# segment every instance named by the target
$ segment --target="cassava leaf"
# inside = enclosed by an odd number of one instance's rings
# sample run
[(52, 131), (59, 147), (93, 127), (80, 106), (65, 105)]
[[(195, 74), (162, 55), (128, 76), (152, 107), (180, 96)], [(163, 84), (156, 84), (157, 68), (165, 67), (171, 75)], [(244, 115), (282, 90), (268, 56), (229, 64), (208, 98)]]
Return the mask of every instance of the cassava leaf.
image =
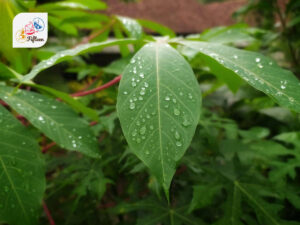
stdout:
[(37, 74), (46, 69), (53, 66), (58, 63), (72, 59), (74, 56), (90, 52), (93, 52), (98, 51), (105, 47), (114, 45), (123, 44), (128, 44), (133, 43), (136, 41), (133, 39), (124, 39), (122, 40), (116, 40), (101, 42), (97, 43), (97, 42), (85, 44), (79, 46), (73, 49), (62, 51), (58, 53), (46, 60), (44, 60), (39, 63), (35, 66), (33, 68), (31, 72), (24, 76), (23, 81), (24, 82), (28, 81), (34, 78)]
[(98, 119), (98, 115), (96, 111), (92, 109), (87, 107), (80, 102), (74, 99), (69, 95), (65, 93), (43, 85), (32, 84), (32, 86), (36, 88), (44, 91), (49, 93), (54, 96), (59, 98), (68, 104), (74, 109), (77, 111), (82, 113), (92, 119), (97, 121)]
[(44, 164), (44, 160), (41, 156), (40, 149), (34, 136), (29, 129), (23, 126), (5, 108), (0, 105), (0, 188), (0, 221), (16, 225), (31, 225), (38, 224), (39, 209), (41, 205), (43, 196), (45, 189)]
[(13, 78), (21, 79), (21, 75), (4, 64), (0, 62), (0, 80), (7, 80)]
[(123, 74), (120, 85), (117, 104), (117, 109), (124, 134), (131, 149), (148, 167), (162, 185), (168, 198), (168, 189), (175, 171), (176, 162), (182, 157), (190, 143), (199, 119), (201, 100), (200, 90), (192, 70), (188, 64), (178, 52), (168, 45), (163, 43), (158, 42), (148, 44), (141, 49), (132, 59), (130, 64), (126, 68)]
[(69, 0), (65, 1), (59, 1), (52, 3), (46, 3), (41, 5), (36, 9), (43, 10), (50, 12), (54, 9), (62, 9), (66, 8), (73, 9), (94, 10), (101, 10), (106, 9), (107, 6), (106, 5), (104, 2), (96, 0), (84, 0), (86, 1), (78, 0)]
[(177, 36), (176, 35), (171, 29), (160, 24), (156, 23), (152, 21), (142, 19), (138, 19), (139, 24), (140, 24), (144, 27), (156, 32), (159, 34), (163, 36), (168, 36), (172, 38)]
[(231, 77), (233, 78), (237, 75), (247, 82), (255, 88), (265, 93), (277, 101), (281, 105), (300, 113), (300, 82), (290, 71), (280, 68), (276, 63), (264, 56), (258, 53), (242, 50), (218, 44), (193, 41), (181, 41), (180, 43), (195, 51), (202, 57), (207, 65), (211, 67), (217, 67), (216, 73), (223, 74), (222, 76), (226, 75), (227, 83), (230, 82)]
[(135, 20), (131, 18), (121, 16), (117, 16), (117, 18), (120, 22), (124, 28), (126, 32), (129, 37), (138, 39), (141, 38), (142, 34), (142, 28), (140, 24)]
[(241, 193), (240, 191), (235, 184), (231, 185), (230, 185), (228, 189), (228, 195), (227, 200), (223, 206), (224, 212), (224, 216), (218, 221), (213, 225), (241, 225), (243, 224), (240, 219), (241, 215), (242, 215), (241, 208)]
[(46, 97), (40, 94), (22, 90), (18, 90), (18, 93), (12, 94), (14, 89), (9, 87), (1, 87), (0, 92), (0, 98), (10, 105), (13, 109), (26, 118), (36, 127), (40, 130), (47, 136), (63, 148), (70, 150), (78, 151), (92, 157), (98, 157), (99, 153), (97, 141), (88, 125), (88, 123), (83, 120), (70, 108), (65, 104), (56, 100)]

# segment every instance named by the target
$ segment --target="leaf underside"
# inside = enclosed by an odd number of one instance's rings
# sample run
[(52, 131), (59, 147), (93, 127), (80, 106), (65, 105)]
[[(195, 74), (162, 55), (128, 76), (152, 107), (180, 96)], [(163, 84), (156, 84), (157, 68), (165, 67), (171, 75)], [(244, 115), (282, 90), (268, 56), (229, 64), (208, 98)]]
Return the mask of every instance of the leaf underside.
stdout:
[(163, 43), (151, 43), (144, 46), (133, 58), (123, 73), (119, 89), (117, 108), (123, 131), (131, 150), (146, 164), (162, 185), (168, 198), (168, 190), (173, 176), (175, 172), (176, 162), (182, 157), (190, 143), (195, 131), (199, 118), (201, 102), (201, 96), (199, 87), (192, 70), (189, 65), (179, 53), (170, 46)]

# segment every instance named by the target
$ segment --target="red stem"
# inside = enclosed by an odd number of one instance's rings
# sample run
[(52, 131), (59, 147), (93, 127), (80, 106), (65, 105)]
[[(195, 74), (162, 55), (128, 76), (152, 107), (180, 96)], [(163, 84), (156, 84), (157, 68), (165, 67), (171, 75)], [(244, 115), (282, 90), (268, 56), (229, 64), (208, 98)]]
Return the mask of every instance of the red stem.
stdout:
[(119, 82), (121, 78), (121, 75), (120, 75), (116, 77), (112, 80), (103, 85), (93, 89), (85, 91), (83, 91), (71, 94), (72, 97), (76, 97), (85, 96), (87, 95), (96, 93), (113, 85)]
[(7, 106), (9, 105), (5, 102), (1, 100), (0, 99), (0, 104), (5, 107), (6, 106)]
[(56, 225), (54, 220), (53, 219), (53, 218), (47, 206), (45, 201), (43, 201), (43, 208), (46, 215), (48, 219), (50, 225)]
[(56, 144), (57, 143), (53, 142), (49, 144), (44, 147), (43, 146), (42, 153), (46, 153), (50, 148), (56, 145)]

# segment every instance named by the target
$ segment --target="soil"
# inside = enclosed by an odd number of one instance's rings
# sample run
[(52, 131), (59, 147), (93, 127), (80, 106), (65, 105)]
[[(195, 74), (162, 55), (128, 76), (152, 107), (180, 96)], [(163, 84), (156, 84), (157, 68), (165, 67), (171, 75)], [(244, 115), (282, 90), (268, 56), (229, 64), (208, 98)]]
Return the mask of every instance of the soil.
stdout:
[(232, 17), (232, 13), (247, 3), (247, 0), (235, 0), (223, 2), (218, 2), (207, 4), (201, 4), (195, 0), (141, 0), (136, 3), (125, 3), (119, 0), (106, 0), (108, 7), (108, 13), (131, 17), (134, 18), (146, 19), (154, 21), (169, 27), (179, 34), (199, 33), (206, 29), (217, 26), (226, 26), (234, 23)]

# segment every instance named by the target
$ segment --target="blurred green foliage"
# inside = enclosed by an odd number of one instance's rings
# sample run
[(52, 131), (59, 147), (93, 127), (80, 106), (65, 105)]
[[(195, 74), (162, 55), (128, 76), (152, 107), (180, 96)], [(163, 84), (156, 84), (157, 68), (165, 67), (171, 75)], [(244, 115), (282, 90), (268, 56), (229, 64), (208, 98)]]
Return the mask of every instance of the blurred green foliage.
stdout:
[[(71, 98), (68, 94), (92, 89), (107, 83), (122, 73), (135, 52), (139, 50), (145, 42), (152, 41), (156, 38), (144, 32), (146, 27), (155, 33), (172, 38), (170, 43), (176, 47), (183, 38), (177, 37), (171, 29), (147, 20), (137, 20), (103, 13), (107, 6), (104, 1), (91, 0), (42, 1), (0, 0), (0, 25), (2, 32), (0, 38), (0, 90), (4, 90), (3, 85), (15, 87), (25, 74), (30, 74), (31, 69), (65, 50), (71, 53), (34, 74), (33, 83), (25, 83), (22, 87), (26, 87), (48, 98), (59, 98), (80, 114), (80, 120), (87, 125), (93, 118), (98, 117), (98, 123), (90, 128), (93, 135), (99, 142), (101, 158), (93, 159), (76, 152), (69, 152), (60, 144), (51, 147), (44, 156), (46, 167), (46, 188), (44, 199), (57, 225), (104, 224), (141, 225), (174, 224), (253, 225), (300, 225), (300, 120), (299, 113), (282, 107), (266, 94), (254, 88), (246, 82), (240, 82), (231, 92), (236, 76), (224, 81), (224, 69), (213, 70), (205, 64), (202, 56), (189, 57), (192, 53), (179, 47), (178, 51), (185, 52), (186, 59), (192, 67), (200, 86), (203, 96), (202, 114), (191, 144), (183, 158), (177, 164), (177, 171), (173, 179), (170, 190), (170, 205), (165, 199), (161, 186), (156, 178), (150, 174), (146, 166), (136, 157), (128, 146), (122, 131), (116, 111), (117, 87), (113, 86), (94, 94), (81, 97)], [(218, 44), (260, 53), (270, 57), (281, 66), (299, 75), (300, 1), (290, 0), (283, 9), (277, 5), (277, 0), (250, 2), (235, 14), (240, 23), (231, 26), (212, 28), (200, 34), (189, 35), (185, 39), (213, 44)], [(11, 24), (13, 16), (20, 12), (48, 12), (50, 29), (48, 42), (44, 47), (37, 49), (12, 49)], [(39, 143), (41, 150), (53, 142), (42, 132), (30, 125), (26, 129), (33, 133), (32, 138)], [(116, 41), (118, 48), (111, 48), (109, 52), (98, 53), (102, 49), (101, 44), (92, 50), (92, 43), (99, 44), (116, 39), (134, 38), (134, 41)], [(258, 27), (249, 27), (245, 22), (245, 17), (254, 14)], [(44, 212), (37, 211), (39, 224), (48, 224), (48, 218)], [(88, 43), (85, 55), (73, 47)], [(2, 219), (3, 193), (4, 189), (0, 187), (0, 220)], [(77, 119), (67, 118), (70, 126), (76, 124)], [(14, 115), (18, 115), (16, 110), (6, 107)], [(295, 94), (299, 94), (299, 88), (294, 90)], [(0, 132), (4, 132), (10, 128), (3, 128)], [(64, 143), (67, 138), (59, 141)]]

